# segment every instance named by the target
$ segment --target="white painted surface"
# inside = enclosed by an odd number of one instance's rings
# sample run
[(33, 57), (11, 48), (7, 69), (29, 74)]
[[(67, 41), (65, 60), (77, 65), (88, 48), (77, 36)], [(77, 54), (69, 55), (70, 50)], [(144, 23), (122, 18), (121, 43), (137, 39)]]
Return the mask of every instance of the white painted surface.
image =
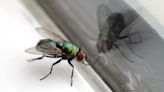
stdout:
[[(61, 63), (54, 67), (54, 70), (52, 74), (46, 79), (42, 81), (38, 80), (41, 78), (46, 75), (49, 71), (52, 63), (58, 59), (47, 59), (47, 58), (43, 60), (34, 62), (32, 63), (27, 62), (26, 60), (31, 58), (38, 57), (25, 53), (24, 50), (32, 46), (36, 45), (36, 44), (41, 38), (38, 34), (33, 28), (40, 25), (35, 21), (35, 19), (29, 16), (32, 16), (29, 14), (18, 0), (0, 0), (0, 52), (0, 92), (84, 92), (81, 90), (85, 90), (85, 92), (94, 92), (92, 89), (79, 73), (75, 70), (74, 79), (74, 83), (73, 87), (70, 87), (70, 82), (71, 70), (72, 68), (68, 65), (66, 61), (61, 62)], [(29, 18), (29, 20), (26, 19)], [(80, 87), (82, 88), (77, 88)]]

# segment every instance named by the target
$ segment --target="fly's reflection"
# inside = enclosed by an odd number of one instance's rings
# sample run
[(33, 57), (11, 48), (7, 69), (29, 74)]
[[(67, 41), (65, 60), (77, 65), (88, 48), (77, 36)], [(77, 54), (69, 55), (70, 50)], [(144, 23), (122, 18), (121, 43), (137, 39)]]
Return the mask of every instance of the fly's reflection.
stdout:
[[(117, 12), (113, 12), (105, 5), (103, 4), (99, 6), (97, 10), (97, 18), (99, 30), (100, 31), (99, 36), (97, 42), (97, 46), (99, 53), (106, 53), (112, 49), (113, 47), (113, 46), (119, 50), (119, 51), (128, 61), (133, 62), (135, 61), (128, 59), (128, 57), (120, 50), (119, 45), (117, 45), (116, 41), (118, 40), (125, 39), (125, 38), (129, 39), (129, 43), (138, 43), (142, 41), (140, 33), (137, 32), (132, 34), (126, 34), (122, 36), (121, 35), (121, 34), (127, 26), (131, 24), (133, 21), (137, 19), (138, 15), (132, 10), (127, 10), (123, 13)], [(140, 36), (140, 40), (131, 40), (137, 35), (139, 38)]]

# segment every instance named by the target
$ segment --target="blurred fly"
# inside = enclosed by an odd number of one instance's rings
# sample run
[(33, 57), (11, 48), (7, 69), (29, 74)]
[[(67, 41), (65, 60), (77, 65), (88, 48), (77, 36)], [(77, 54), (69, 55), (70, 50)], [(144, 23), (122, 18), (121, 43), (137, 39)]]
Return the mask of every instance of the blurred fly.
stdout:
[(36, 58), (28, 60), (29, 61), (33, 61), (43, 59), (44, 57), (53, 58), (60, 58), (59, 60), (52, 64), (50, 71), (47, 75), (40, 79), (41, 80), (45, 79), (47, 77), (52, 73), (53, 67), (53, 66), (57, 64), (61, 61), (63, 60), (67, 60), (69, 64), (72, 68), (71, 79), (71, 87), (73, 83), (73, 80), (74, 66), (71, 62), (74, 58), (78, 59), (76, 60), (86, 65), (89, 65), (83, 61), (87, 60), (87, 57), (85, 51), (79, 47), (72, 43), (68, 41), (67, 41), (61, 36), (45, 28), (37, 28), (36, 30), (43, 36), (48, 39), (43, 39), (39, 41), (35, 47), (30, 48), (25, 51), (28, 53), (35, 54), (39, 54), (43, 56)]
[(137, 35), (141, 38), (140, 34), (138, 33), (129, 34), (124, 36), (122, 36), (120, 35), (126, 27), (132, 23), (132, 22), (138, 18), (138, 15), (132, 10), (127, 10), (121, 13), (119, 12), (115, 12), (111, 13), (113, 12), (104, 4), (103, 4), (99, 6), (97, 10), (97, 18), (99, 30), (100, 31), (99, 36), (97, 42), (97, 47), (99, 52), (106, 53), (106, 52), (111, 50), (113, 46), (115, 46), (125, 58), (131, 62), (133, 62), (133, 61), (127, 58), (125, 54), (121, 52), (121, 49), (120, 51), (118, 44), (117, 46), (116, 41), (122, 39), (129, 38), (129, 41), (132, 43), (136, 43), (141, 42), (141, 40), (137, 41), (132, 41), (131, 36), (135, 34), (136, 35)]

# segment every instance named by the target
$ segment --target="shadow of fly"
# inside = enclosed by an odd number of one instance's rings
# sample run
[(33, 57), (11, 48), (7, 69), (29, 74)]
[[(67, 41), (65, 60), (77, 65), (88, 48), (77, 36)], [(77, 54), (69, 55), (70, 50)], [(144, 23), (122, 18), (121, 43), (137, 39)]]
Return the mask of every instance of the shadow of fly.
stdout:
[(71, 80), (71, 87), (73, 84), (73, 78), (74, 70), (74, 66), (71, 62), (74, 58), (78, 59), (76, 60), (86, 65), (90, 65), (85, 62), (87, 59), (87, 57), (85, 51), (76, 45), (68, 41), (67, 41), (61, 36), (55, 33), (48, 29), (40, 27), (41, 28), (36, 28), (37, 32), (39, 32), (42, 36), (46, 38), (47, 39), (43, 39), (39, 41), (35, 47), (30, 48), (26, 50), (27, 53), (36, 54), (42, 55), (41, 57), (35, 58), (28, 60), (30, 62), (37, 60), (40, 60), (44, 58), (44, 57), (53, 58), (60, 58), (60, 59), (52, 64), (51, 68), (49, 73), (39, 80), (42, 80), (46, 78), (52, 73), (53, 67), (53, 66), (57, 64), (63, 60), (67, 60), (69, 65), (72, 67)]
[[(97, 46), (99, 53), (106, 53), (112, 49), (113, 47), (113, 46), (118, 49), (118, 50), (128, 61), (133, 62), (135, 61), (129, 59), (120, 49), (118, 45), (116, 43), (117, 40), (121, 40), (127, 38), (128, 38), (130, 43), (138, 43), (142, 41), (140, 33), (136, 32), (137, 33), (126, 34), (128, 35), (121, 36), (121, 34), (125, 29), (128, 26), (138, 18), (138, 15), (134, 12), (136, 11), (131, 10), (127, 10), (121, 11), (123, 13), (117, 12), (113, 12), (104, 4), (103, 4), (99, 6), (97, 10), (97, 19), (99, 31), (100, 31), (99, 36), (97, 42)], [(132, 38), (133, 38), (137, 35), (140, 39), (139, 40), (133, 41)]]

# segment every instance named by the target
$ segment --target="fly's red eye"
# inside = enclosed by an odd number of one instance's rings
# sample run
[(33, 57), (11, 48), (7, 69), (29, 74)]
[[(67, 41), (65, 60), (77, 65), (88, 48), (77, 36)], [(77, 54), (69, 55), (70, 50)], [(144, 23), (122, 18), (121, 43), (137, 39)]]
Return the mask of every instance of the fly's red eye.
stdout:
[(78, 60), (81, 61), (83, 60), (84, 56), (83, 52), (81, 51), (80, 51), (77, 57)]

